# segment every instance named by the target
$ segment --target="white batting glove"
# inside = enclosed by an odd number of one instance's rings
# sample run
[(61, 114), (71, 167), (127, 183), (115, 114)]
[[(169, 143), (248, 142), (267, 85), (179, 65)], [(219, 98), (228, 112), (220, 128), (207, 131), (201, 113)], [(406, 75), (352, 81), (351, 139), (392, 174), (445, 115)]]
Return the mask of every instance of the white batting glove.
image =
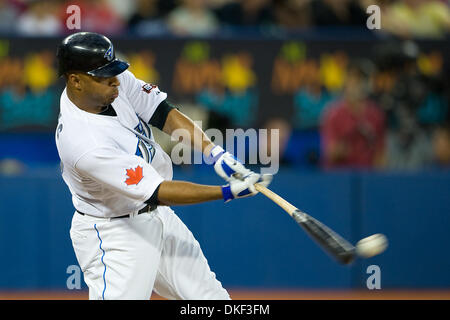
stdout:
[(272, 174), (262, 174), (261, 176), (260, 174), (260, 179), (256, 182), (259, 184), (267, 188), (270, 184), (272, 182), (273, 176)]
[(254, 187), (255, 182), (267, 187), (272, 180), (272, 174), (266, 174), (262, 175), (254, 173), (250, 173), (249, 175), (243, 178), (243, 180), (232, 178), (230, 179), (229, 184), (222, 186), (222, 192), (225, 203), (234, 199), (239, 198), (243, 198), (255, 195), (259, 192)]
[(214, 162), (214, 168), (217, 174), (221, 177), (227, 181), (229, 181), (233, 178), (239, 178), (241, 179), (251, 174), (253, 172), (248, 169), (235, 157), (231, 153), (227, 152), (220, 146), (216, 146), (212, 148), (210, 153), (210, 157)]

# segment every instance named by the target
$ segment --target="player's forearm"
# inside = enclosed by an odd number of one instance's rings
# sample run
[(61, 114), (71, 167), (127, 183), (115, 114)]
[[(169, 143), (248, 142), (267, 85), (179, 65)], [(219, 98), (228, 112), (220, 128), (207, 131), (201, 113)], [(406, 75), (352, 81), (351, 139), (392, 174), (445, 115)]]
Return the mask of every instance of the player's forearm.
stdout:
[(178, 205), (195, 204), (215, 200), (223, 199), (222, 188), (219, 186), (211, 186), (198, 184), (182, 181), (165, 181), (160, 184), (158, 192), (158, 200), (160, 204), (169, 206)]
[(187, 143), (196, 150), (203, 152), (205, 155), (209, 155), (210, 151), (214, 145), (208, 137), (201, 128), (196, 125), (191, 119), (182, 113), (175, 109), (169, 113), (162, 131), (170, 135), (172, 135), (176, 129), (186, 130), (185, 134), (182, 135), (183, 139), (188, 139), (188, 141), (184, 141), (182, 142)]

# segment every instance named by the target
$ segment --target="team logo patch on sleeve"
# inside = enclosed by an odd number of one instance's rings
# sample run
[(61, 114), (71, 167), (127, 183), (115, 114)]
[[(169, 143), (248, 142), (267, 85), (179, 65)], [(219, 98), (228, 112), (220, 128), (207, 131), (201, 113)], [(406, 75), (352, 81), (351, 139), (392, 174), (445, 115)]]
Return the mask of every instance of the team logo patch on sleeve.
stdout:
[(152, 84), (144, 84), (142, 87), (143, 91), (147, 93), (148, 95), (153, 89), (157, 88), (157, 86)]
[(142, 180), (143, 176), (143, 169), (141, 166), (137, 166), (135, 169), (129, 168), (131, 169), (126, 169), (126, 173), (128, 177), (125, 181), (126, 184), (129, 185), (136, 185)]

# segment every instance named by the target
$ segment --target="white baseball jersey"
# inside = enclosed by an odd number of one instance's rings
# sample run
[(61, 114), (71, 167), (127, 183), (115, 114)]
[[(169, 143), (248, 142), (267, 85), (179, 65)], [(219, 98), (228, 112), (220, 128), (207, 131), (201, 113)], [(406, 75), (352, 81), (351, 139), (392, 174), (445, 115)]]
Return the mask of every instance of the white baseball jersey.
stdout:
[(61, 108), (56, 134), (56, 143), (61, 161), (62, 175), (72, 194), (73, 205), (78, 211), (92, 216), (109, 218), (135, 213), (146, 205), (144, 201), (148, 200), (162, 180), (172, 180), (172, 166), (170, 158), (155, 141), (148, 123), (158, 106), (168, 95), (157, 88), (135, 78), (131, 72), (126, 71), (117, 76), (120, 82), (118, 97), (111, 103), (118, 116), (111, 116), (95, 114), (81, 110), (70, 101), (65, 89), (61, 96), (60, 104)]
[(210, 268), (198, 242), (181, 220), (168, 206), (158, 206), (152, 211), (137, 215), (162, 181), (172, 179), (172, 165), (169, 157), (154, 140), (148, 123), (158, 106), (168, 96), (157, 88), (135, 78), (128, 70), (117, 76), (120, 82), (118, 98), (111, 104), (118, 116), (94, 114), (81, 110), (70, 101), (65, 90), (61, 96), (61, 110), (56, 133), (56, 142), (62, 165), (62, 175), (72, 194), (74, 208), (85, 215), (74, 213), (70, 233), (74, 250), (88, 286), (90, 299), (150, 299), (153, 290), (168, 299), (231, 299)]

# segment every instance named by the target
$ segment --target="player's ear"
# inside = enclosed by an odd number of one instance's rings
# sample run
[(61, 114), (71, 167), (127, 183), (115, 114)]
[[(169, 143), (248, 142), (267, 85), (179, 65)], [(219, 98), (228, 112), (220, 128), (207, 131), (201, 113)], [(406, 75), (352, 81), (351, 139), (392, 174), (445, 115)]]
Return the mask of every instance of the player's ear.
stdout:
[(74, 73), (67, 73), (66, 75), (67, 83), (71, 85), (72, 87), (77, 89), (81, 89), (81, 79), (79, 75), (80, 74)]

